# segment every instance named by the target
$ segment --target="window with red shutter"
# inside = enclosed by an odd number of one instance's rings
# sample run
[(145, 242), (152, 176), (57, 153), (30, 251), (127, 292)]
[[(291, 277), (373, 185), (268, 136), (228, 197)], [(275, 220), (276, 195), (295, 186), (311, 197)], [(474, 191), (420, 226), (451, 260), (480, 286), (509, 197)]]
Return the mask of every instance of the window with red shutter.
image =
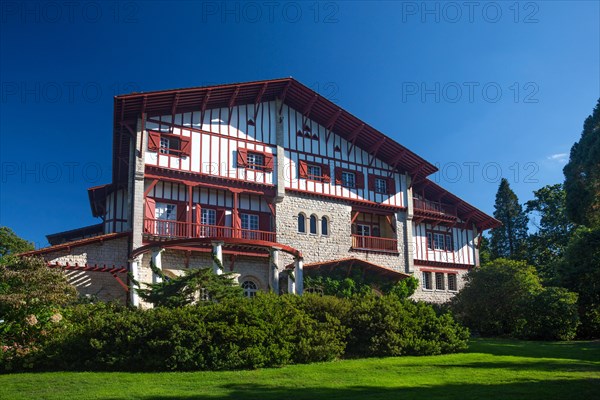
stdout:
[(158, 151), (160, 147), (160, 136), (161, 138), (160, 132), (152, 131), (148, 131), (148, 150), (153, 151)]
[(308, 177), (308, 166), (306, 162), (307, 161), (299, 161), (299, 177), (305, 179), (309, 178)]
[(325, 183), (329, 183), (331, 182), (330, 171), (330, 166), (327, 164), (326, 164), (322, 166), (322, 181)]
[(180, 140), (181, 140), (180, 146), (181, 148), (181, 156), (190, 156), (191, 154), (191, 138), (189, 137), (181, 136)]
[(237, 167), (240, 168), (245, 168), (248, 166), (247, 155), (247, 149), (239, 148), (238, 147), (237, 154)]

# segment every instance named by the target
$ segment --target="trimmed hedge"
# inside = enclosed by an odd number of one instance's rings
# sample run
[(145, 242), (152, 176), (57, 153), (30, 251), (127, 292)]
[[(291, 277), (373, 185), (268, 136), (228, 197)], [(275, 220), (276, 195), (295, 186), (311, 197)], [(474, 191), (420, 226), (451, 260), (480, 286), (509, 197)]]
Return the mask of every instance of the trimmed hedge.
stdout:
[(107, 304), (80, 305), (63, 310), (64, 319), (53, 331), (25, 354), (3, 351), (0, 355), (0, 362), (3, 370), (25, 370), (166, 371), (246, 369), (333, 360), (342, 356), (351, 357), (438, 354), (464, 350), (467, 346), (468, 331), (456, 323), (449, 314), (437, 315), (431, 306), (399, 299), (395, 296), (367, 297), (344, 299), (328, 296), (305, 295), (301, 296), (262, 294), (251, 300), (247, 299), (176, 308), (159, 308), (142, 310)]

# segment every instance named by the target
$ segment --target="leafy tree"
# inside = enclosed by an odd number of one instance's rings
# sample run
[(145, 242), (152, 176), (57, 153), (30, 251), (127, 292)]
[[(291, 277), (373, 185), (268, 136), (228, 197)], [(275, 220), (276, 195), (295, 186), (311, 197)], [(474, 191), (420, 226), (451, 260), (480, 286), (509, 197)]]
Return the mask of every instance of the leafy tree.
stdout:
[(509, 260), (500, 258), (471, 271), (467, 274), (465, 287), (451, 300), (451, 307), (458, 319), (471, 329), (484, 336), (517, 335), (525, 327), (527, 302), (528, 298), (533, 294), (541, 291), (542, 287), (534, 267), (529, 265), (524, 261)]
[(579, 315), (582, 323), (579, 329), (578, 336), (584, 338), (600, 338), (600, 228), (592, 229), (581, 227), (574, 233), (573, 238), (567, 247), (563, 258), (558, 269), (560, 284), (566, 288), (579, 294)]
[(479, 257), (480, 265), (486, 264), (491, 261), (492, 257), (490, 246), (490, 241), (486, 236), (482, 235), (481, 238), (481, 242), (479, 248)]
[(4, 226), (0, 228), (0, 264), (8, 264), (14, 255), (24, 252), (34, 250), (34, 245), (30, 242), (23, 239), (16, 235), (10, 228)]
[(534, 192), (535, 198), (526, 203), (526, 212), (530, 214), (536, 214), (538, 218), (533, 218), (534, 223), (538, 230), (528, 238), (528, 261), (537, 267), (541, 278), (545, 281), (553, 281), (556, 277), (555, 265), (562, 256), (572, 234), (573, 225), (569, 220), (566, 211), (566, 193), (561, 184), (547, 185)]
[(500, 258), (523, 259), (525, 254), (526, 246), (528, 218), (521, 206), (516, 195), (510, 187), (508, 180), (502, 178), (496, 195), (494, 217), (503, 223), (503, 225), (491, 231), (490, 247), (493, 258)]
[(559, 340), (569, 340), (575, 336), (579, 322), (577, 311), (577, 295), (563, 288), (550, 287), (543, 289), (534, 267), (525, 262), (505, 259), (498, 259), (468, 273), (466, 286), (451, 301), (450, 306), (458, 320), (474, 331), (484, 336), (507, 336), (534, 339)]
[(571, 147), (569, 163), (563, 169), (565, 177), (566, 203), (567, 213), (573, 222), (590, 227), (600, 227), (600, 98), (593, 112), (585, 121), (580, 140)]
[(61, 270), (49, 268), (43, 260), (38, 258), (13, 258), (8, 265), (0, 265), (0, 319), (5, 320), (0, 325), (0, 342), (7, 344), (29, 345), (37, 341), (42, 334), (47, 330), (48, 325), (59, 322), (63, 317), (58, 313), (59, 308), (73, 302), (77, 299), (76, 289), (70, 285)]
[(232, 278), (231, 274), (216, 275), (211, 268), (205, 268), (189, 270), (185, 271), (184, 275), (174, 278), (169, 277), (151, 263), (151, 268), (153, 272), (161, 278), (161, 281), (153, 284), (146, 284), (147, 287), (141, 289), (139, 282), (133, 282), (138, 288), (136, 289), (140, 297), (146, 301), (151, 303), (156, 307), (162, 306), (171, 308), (184, 306), (201, 301), (221, 301), (229, 298), (242, 297), (243, 291)]

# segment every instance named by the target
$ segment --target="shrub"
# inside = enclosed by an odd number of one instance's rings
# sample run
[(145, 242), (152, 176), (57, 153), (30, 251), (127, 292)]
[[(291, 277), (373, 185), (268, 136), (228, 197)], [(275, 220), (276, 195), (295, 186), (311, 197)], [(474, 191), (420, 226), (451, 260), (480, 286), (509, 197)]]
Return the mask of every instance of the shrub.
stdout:
[(395, 296), (374, 296), (346, 298), (310, 295), (303, 296), (260, 294), (253, 299), (231, 299), (216, 303), (172, 308), (162, 307), (146, 310), (134, 309), (114, 304), (79, 304), (63, 311), (65, 318), (59, 329), (40, 346), (27, 354), (18, 354), (11, 358), (11, 367), (18, 370), (88, 370), (105, 371), (216, 370), (247, 369), (331, 360), (344, 356), (389, 356), (409, 354), (436, 354), (458, 351), (466, 348), (468, 331), (457, 324), (449, 314), (437, 315), (431, 306), (399, 299)]
[(528, 304), (528, 311), (527, 322), (522, 336), (526, 338), (548, 340), (571, 340), (576, 336), (579, 319), (577, 305), (577, 294), (570, 292), (564, 288), (550, 287), (543, 290), (531, 298)]

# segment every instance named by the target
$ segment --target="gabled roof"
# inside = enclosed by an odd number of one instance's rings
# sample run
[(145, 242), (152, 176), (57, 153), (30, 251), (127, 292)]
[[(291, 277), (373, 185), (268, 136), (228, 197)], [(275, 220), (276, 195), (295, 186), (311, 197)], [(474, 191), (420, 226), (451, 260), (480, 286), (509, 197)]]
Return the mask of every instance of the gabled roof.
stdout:
[(116, 96), (114, 100), (114, 139), (113, 150), (114, 154), (113, 183), (126, 183), (128, 171), (127, 162), (129, 155), (129, 135), (134, 131), (137, 120), (144, 112), (148, 116), (168, 115), (221, 107), (230, 107), (243, 104), (254, 104), (280, 98), (284, 103), (347, 140), (354, 138), (356, 146), (365, 150), (376, 149), (376, 157), (403, 172), (424, 177), (438, 171), (435, 166), (395, 141), (311, 89), (292, 78), (278, 79), (200, 87), (138, 93)]
[(492, 217), (458, 197), (429, 179), (425, 179), (414, 185), (414, 191), (423, 191), (426, 199), (431, 200), (442, 201), (456, 206), (458, 217), (465, 221), (469, 221), (477, 226), (481, 230), (493, 229), (502, 225), (502, 223), (496, 219)]
[(365, 270), (376, 274), (377, 275), (384, 276), (391, 279), (401, 280), (410, 276), (410, 275), (379, 265), (360, 259), (352, 257), (347, 257), (347, 258), (304, 264), (303, 268), (306, 270), (318, 270), (326, 268), (332, 269), (339, 268), (352, 268), (355, 266)]
[(36, 250), (26, 252), (18, 254), (18, 256), (23, 257), (27, 257), (40, 255), (44, 254), (63, 250), (67, 250), (73, 247), (77, 247), (94, 243), (107, 241), (116, 239), (130, 235), (130, 232), (123, 232), (119, 233), (111, 233), (92, 237), (69, 242), (64, 243)]

